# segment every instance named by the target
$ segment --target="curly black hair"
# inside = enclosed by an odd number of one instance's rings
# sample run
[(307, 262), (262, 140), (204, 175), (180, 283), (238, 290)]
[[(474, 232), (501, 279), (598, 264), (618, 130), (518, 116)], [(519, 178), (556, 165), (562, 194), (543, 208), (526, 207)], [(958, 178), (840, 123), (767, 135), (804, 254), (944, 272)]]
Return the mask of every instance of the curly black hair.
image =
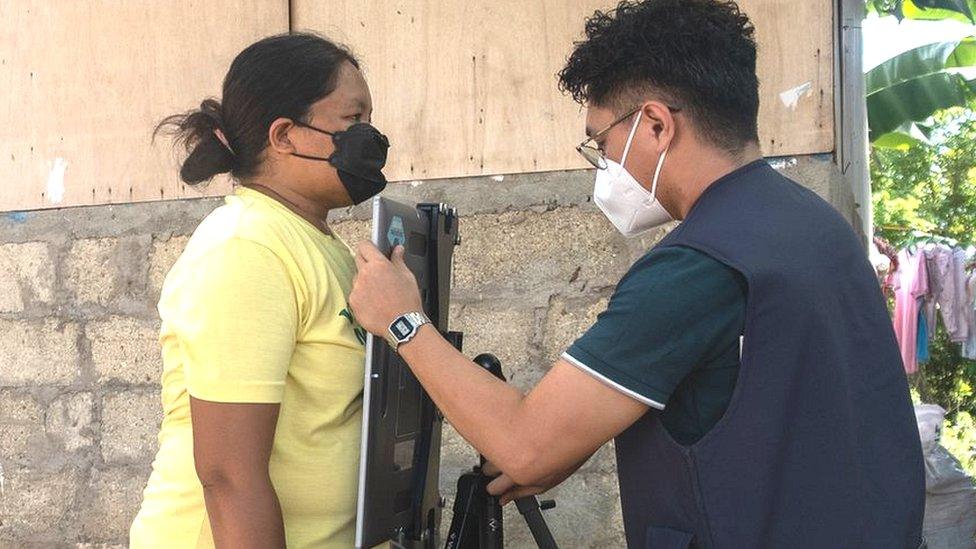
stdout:
[(609, 107), (621, 114), (645, 100), (657, 99), (683, 109), (689, 116), (703, 138), (733, 154), (741, 152), (746, 145), (758, 141), (758, 116), (759, 104), (754, 27), (735, 2), (728, 0), (625, 0), (609, 12), (597, 11), (585, 23), (585, 40), (578, 42), (566, 65), (558, 74), (560, 89), (570, 94), (578, 103)]

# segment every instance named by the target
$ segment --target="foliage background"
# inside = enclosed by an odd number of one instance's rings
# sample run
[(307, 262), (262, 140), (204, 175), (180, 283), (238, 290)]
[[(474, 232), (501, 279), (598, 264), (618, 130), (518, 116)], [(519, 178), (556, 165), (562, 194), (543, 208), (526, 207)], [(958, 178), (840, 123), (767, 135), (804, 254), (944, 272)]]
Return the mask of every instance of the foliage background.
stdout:
[[(913, 231), (920, 231), (951, 238), (964, 248), (976, 245), (976, 100), (965, 107), (952, 108), (935, 114), (928, 143), (918, 142), (906, 148), (872, 147), (870, 160), (876, 232), (898, 249), (923, 243), (926, 237)], [(950, 342), (940, 319), (930, 351), (931, 358), (910, 381), (921, 401), (940, 405), (948, 411), (943, 443), (967, 468), (971, 475), (976, 475), (976, 361), (962, 358), (958, 344)]]

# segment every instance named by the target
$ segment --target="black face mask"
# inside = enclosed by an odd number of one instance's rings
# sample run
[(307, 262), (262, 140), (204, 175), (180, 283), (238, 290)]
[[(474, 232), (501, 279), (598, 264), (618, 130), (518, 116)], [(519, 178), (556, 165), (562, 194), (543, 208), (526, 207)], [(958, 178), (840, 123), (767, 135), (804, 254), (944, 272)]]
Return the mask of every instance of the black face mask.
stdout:
[(332, 132), (326, 131), (301, 122), (294, 122), (298, 125), (331, 136), (335, 147), (334, 152), (328, 157), (321, 157), (292, 153), (295, 156), (311, 160), (327, 161), (337, 169), (340, 180), (347, 191), (354, 204), (359, 204), (381, 192), (386, 187), (387, 181), (381, 170), (386, 163), (389, 139), (368, 123), (355, 123), (344, 131)]

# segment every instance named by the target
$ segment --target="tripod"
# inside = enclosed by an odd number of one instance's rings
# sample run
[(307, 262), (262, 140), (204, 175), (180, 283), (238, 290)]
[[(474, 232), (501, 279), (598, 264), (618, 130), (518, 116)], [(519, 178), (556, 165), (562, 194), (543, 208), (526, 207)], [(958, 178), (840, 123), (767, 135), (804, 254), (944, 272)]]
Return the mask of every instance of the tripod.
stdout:
[[(459, 477), (453, 511), (453, 517), (444, 549), (502, 549), (504, 540), (502, 508), (497, 498), (487, 493), (487, 485), (492, 479), (483, 473), (482, 468), (486, 459), (481, 455), (479, 465)], [(550, 500), (539, 502), (535, 496), (528, 496), (514, 500), (516, 505), (529, 527), (535, 541), (540, 549), (558, 549), (541, 512), (555, 507), (555, 502)], [(500, 362), (496, 357), (490, 354), (481, 354), (474, 361), (500, 379), (504, 380)]]

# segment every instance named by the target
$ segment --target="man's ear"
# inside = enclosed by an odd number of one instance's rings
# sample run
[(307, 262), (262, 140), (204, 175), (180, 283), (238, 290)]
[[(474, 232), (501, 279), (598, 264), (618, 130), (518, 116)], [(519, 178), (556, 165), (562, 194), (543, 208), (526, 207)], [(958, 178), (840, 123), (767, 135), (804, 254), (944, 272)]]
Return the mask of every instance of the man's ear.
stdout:
[(669, 147), (674, 137), (676, 128), (675, 120), (672, 111), (665, 103), (658, 101), (649, 101), (641, 107), (643, 113), (650, 121), (650, 129), (652, 136), (657, 142), (656, 149), (660, 153)]
[(277, 118), (270, 126), (268, 132), (269, 147), (276, 152), (284, 154), (290, 154), (296, 151), (294, 144), (289, 138), (289, 132), (298, 127), (291, 119), (285, 118)]

